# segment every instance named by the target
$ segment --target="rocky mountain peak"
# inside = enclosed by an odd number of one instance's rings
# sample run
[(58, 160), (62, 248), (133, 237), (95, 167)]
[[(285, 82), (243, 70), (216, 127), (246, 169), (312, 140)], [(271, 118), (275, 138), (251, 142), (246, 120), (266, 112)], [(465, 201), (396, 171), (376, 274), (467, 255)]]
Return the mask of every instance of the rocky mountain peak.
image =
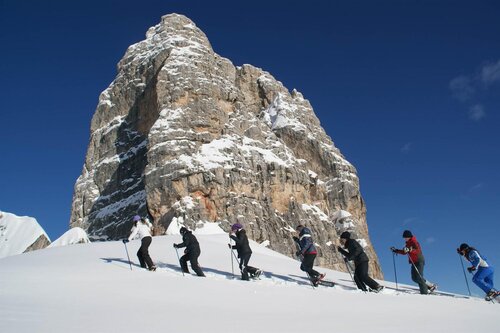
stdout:
[[(338, 243), (339, 232), (349, 229), (366, 245), (376, 275), (381, 276), (377, 258), (369, 241), (365, 206), (359, 191), (359, 182), (355, 168), (346, 160), (323, 129), (309, 102), (296, 89), (291, 92), (269, 73), (250, 65), (234, 66), (229, 60), (214, 53), (206, 36), (192, 21), (181, 15), (173, 14), (162, 17), (161, 23), (149, 29), (145, 40), (130, 46), (119, 64), (117, 77), (101, 95), (92, 121), (90, 141), (83, 170), (75, 185), (70, 226), (83, 228), (92, 239), (117, 239), (125, 236), (131, 228), (131, 216), (138, 214), (150, 217), (155, 227), (155, 235), (164, 234), (172, 225), (199, 228), (206, 223), (218, 223), (225, 231), (235, 221), (244, 224), (250, 237), (259, 242), (267, 242), (271, 248), (290, 255), (294, 252), (291, 235), (296, 225), (305, 224), (311, 228), (320, 252), (319, 263), (344, 270), (343, 262), (329, 246)], [(352, 215), (345, 220), (336, 219), (335, 214), (342, 209)]]

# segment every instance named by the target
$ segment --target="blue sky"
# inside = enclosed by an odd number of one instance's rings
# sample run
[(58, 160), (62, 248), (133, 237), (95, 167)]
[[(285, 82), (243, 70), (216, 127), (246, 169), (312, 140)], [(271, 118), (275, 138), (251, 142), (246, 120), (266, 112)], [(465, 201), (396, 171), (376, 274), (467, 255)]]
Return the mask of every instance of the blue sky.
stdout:
[[(175, 12), (187, 15), (206, 33), (215, 51), (238, 65), (249, 63), (268, 71), (290, 89), (296, 88), (309, 100), (327, 132), (346, 157), (357, 168), (367, 209), (370, 233), (387, 279), (394, 279), (390, 246), (403, 246), (402, 231), (410, 228), (421, 242), (427, 261), (426, 276), (448, 290), (465, 292), (465, 284), (455, 248), (464, 241), (479, 248), (495, 266), (500, 267), (499, 217), (500, 213), (500, 57), (500, 4), (496, 1), (225, 1), (112, 1), (32, 1), (0, 0), (0, 102), (1, 108), (0, 155), (0, 210), (35, 217), (54, 240), (67, 230), (74, 184), (81, 171), (89, 138), (90, 121), (100, 94), (116, 76), (116, 65), (129, 45), (142, 40), (148, 28), (158, 23), (162, 15)], [(399, 282), (409, 282), (409, 268), (404, 258), (398, 257), (397, 264)]]

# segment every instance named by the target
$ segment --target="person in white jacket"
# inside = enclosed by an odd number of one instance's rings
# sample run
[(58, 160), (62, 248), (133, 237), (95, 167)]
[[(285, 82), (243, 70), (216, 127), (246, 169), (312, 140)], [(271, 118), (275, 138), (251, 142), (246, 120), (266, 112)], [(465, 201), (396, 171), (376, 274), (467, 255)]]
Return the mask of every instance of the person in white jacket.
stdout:
[(151, 271), (155, 271), (156, 267), (153, 262), (149, 254), (148, 249), (152, 241), (151, 231), (152, 225), (146, 218), (142, 218), (136, 214), (133, 219), (134, 223), (134, 227), (132, 228), (130, 236), (123, 242), (128, 242), (133, 239), (138, 235), (141, 240), (141, 246), (137, 253), (141, 268), (146, 268)]

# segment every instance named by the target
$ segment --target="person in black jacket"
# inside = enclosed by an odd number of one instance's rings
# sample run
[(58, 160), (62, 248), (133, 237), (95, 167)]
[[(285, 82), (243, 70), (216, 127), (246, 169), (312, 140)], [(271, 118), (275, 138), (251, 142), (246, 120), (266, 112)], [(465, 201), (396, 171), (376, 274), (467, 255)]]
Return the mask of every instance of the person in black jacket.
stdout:
[(199, 244), (195, 236), (185, 227), (181, 227), (180, 232), (183, 238), (183, 242), (179, 244), (173, 244), (174, 248), (181, 248), (186, 247), (184, 254), (180, 259), (180, 264), (183, 272), (189, 274), (189, 270), (187, 265), (187, 261), (191, 261), (191, 266), (192, 268), (198, 276), (203, 277), (205, 276), (198, 263), (198, 257), (200, 256), (201, 252)]
[(242, 280), (249, 280), (249, 277), (256, 278), (263, 272), (259, 269), (248, 265), (252, 252), (251, 247), (250, 249), (248, 238), (245, 231), (240, 223), (232, 224), (230, 238), (235, 241), (235, 245), (228, 244), (231, 249), (236, 249), (240, 260), (239, 267), (241, 271), (242, 275)]
[(355, 265), (354, 280), (359, 290), (367, 291), (367, 285), (370, 289), (370, 291), (377, 292), (381, 291), (384, 287), (380, 285), (368, 275), (368, 265), (369, 259), (362, 247), (355, 239), (351, 239), (351, 236), (349, 232), (345, 231), (340, 235), (340, 241), (343, 247), (347, 249), (347, 251), (340, 246), (336, 249), (345, 257), (346, 262), (352, 260), (353, 260)]

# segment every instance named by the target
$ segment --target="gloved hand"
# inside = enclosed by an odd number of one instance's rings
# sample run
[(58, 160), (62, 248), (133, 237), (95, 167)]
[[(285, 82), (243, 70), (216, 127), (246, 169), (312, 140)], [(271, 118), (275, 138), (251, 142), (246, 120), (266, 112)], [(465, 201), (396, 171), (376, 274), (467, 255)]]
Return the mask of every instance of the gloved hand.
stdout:
[(476, 267), (472, 266), (473, 267), (468, 267), (467, 269), (469, 273), (471, 273), (476, 270)]
[(343, 247), (338, 246), (337, 248), (338, 252), (340, 252), (341, 253), (343, 249), (341, 248)]
[(393, 245), (390, 249), (391, 251), (395, 253), (396, 251), (396, 249)]
[(129, 242), (129, 240), (127, 239), (123, 239), (122, 241), (124, 244)]
[(295, 236), (293, 237), (292, 237), (295, 242), (299, 242), (299, 238)]
[(346, 264), (348, 261), (349, 261), (345, 256), (343, 259)]
[(230, 244), (228, 244), (228, 246), (231, 250), (232, 249), (232, 245)]
[(459, 255), (462, 255), (462, 253), (458, 247), (456, 250)]
[(302, 254), (302, 252), (301, 251), (297, 251), (296, 254), (296, 256), (301, 256)]
[(407, 253), (411, 251), (410, 250), (408, 247), (404, 247), (403, 251), (405, 252), (403, 253)]
[(178, 248), (178, 244), (175, 244), (174, 242), (173, 246), (174, 248)]

